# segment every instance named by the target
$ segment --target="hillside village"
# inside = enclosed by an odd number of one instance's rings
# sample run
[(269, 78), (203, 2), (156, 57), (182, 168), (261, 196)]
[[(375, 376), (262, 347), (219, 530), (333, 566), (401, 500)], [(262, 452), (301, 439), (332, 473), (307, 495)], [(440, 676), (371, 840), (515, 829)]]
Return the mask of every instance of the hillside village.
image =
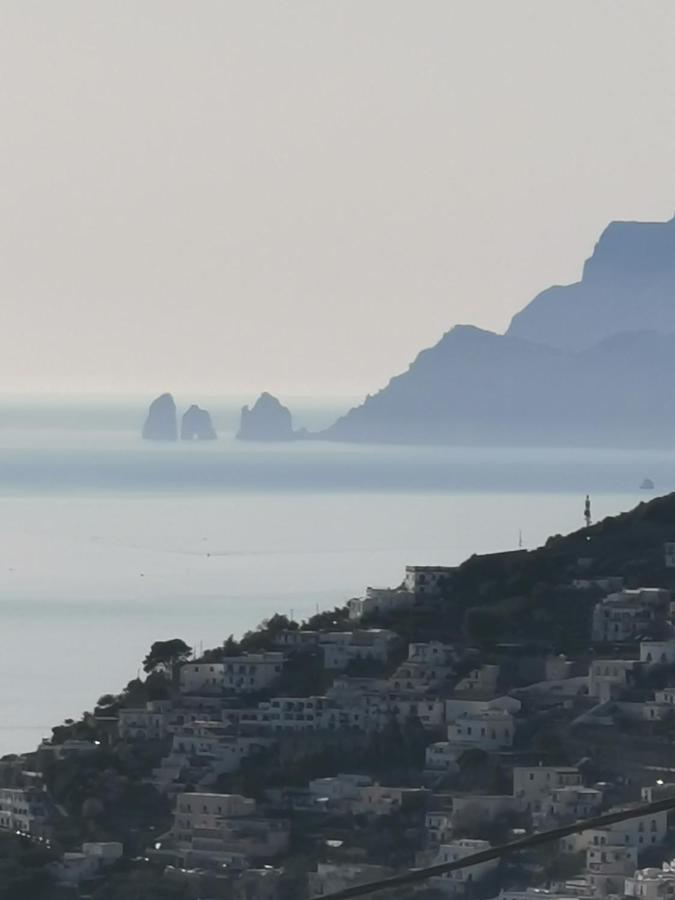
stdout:
[[(80, 721), (60, 724), (35, 752), (0, 760), (0, 883), (14, 886), (0, 897), (63, 898), (231, 898), (235, 900), (281, 900), (317, 897), (416, 867), (454, 860), (508, 839), (632, 804), (675, 794), (675, 494), (568, 536), (551, 538), (542, 549), (472, 557), (459, 567), (409, 565), (398, 588), (367, 588), (362, 596), (299, 624), (277, 614), (256, 630), (197, 656), (179, 639), (154, 644), (144, 662), (145, 678), (132, 680), (120, 695), (105, 695)], [(559, 845), (453, 872), (387, 896), (399, 898), (499, 898), (505, 900), (630, 897), (658, 900), (675, 894), (675, 825), (664, 812), (565, 838)]]

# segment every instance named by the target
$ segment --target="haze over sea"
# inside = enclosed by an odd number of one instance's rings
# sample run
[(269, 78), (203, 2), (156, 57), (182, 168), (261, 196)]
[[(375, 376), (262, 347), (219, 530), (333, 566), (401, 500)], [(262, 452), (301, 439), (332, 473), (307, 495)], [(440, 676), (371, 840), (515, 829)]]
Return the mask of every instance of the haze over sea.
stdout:
[[(212, 411), (221, 438), (214, 443), (157, 445), (139, 439), (146, 400), (50, 400), (5, 398), (0, 405), (0, 480), (2, 557), (0, 561), (0, 754), (32, 749), (60, 721), (90, 708), (102, 693), (119, 691), (136, 672), (152, 641), (180, 636), (195, 648), (215, 646), (231, 633), (240, 634), (277, 610), (299, 619), (361, 593), (367, 585), (397, 585), (407, 564), (455, 564), (475, 552), (513, 549), (522, 530), (524, 546), (535, 547), (551, 534), (571, 531), (581, 526), (584, 494), (591, 492), (595, 519), (623, 511), (654, 495), (638, 490), (644, 476), (655, 480), (658, 494), (675, 489), (674, 454), (666, 451), (378, 447), (314, 443), (255, 445), (233, 441), (240, 401), (220, 402), (194, 398)], [(347, 403), (312, 404), (291, 400), (297, 426), (316, 428), (329, 423)], [(184, 409), (193, 398), (177, 398), (179, 408)]]

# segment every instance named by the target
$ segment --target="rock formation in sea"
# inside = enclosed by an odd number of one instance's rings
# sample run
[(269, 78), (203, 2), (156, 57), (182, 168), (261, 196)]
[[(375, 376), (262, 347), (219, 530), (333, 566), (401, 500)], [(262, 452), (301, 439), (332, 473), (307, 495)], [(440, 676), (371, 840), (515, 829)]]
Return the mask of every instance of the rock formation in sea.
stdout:
[(151, 402), (143, 428), (142, 435), (144, 439), (160, 441), (175, 441), (177, 437), (177, 420), (176, 407), (173, 397), (170, 393), (164, 393)]
[(247, 406), (242, 407), (240, 425), (236, 439), (254, 441), (288, 441), (296, 439), (300, 435), (293, 430), (292, 417), (289, 409), (282, 405), (278, 399), (267, 392), (262, 392), (251, 409)]
[(209, 412), (193, 404), (188, 409), (184, 414), (181, 421), (181, 433), (180, 435), (182, 440), (214, 440), (217, 436)]

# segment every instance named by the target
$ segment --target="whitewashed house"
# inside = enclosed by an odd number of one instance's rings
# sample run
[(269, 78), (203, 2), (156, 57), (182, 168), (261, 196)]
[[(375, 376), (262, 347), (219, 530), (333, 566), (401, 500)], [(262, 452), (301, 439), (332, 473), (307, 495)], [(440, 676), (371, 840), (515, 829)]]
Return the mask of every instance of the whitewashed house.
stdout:
[(582, 780), (578, 768), (566, 766), (543, 766), (515, 766), (513, 770), (513, 796), (524, 799), (526, 807), (530, 808), (553, 790), (570, 786), (581, 786)]
[(0, 788), (0, 831), (33, 835), (38, 836), (46, 836), (49, 832), (49, 825), (53, 811), (53, 806), (46, 792), (35, 788), (7, 788)]
[[(429, 878), (429, 886), (450, 895), (462, 893), (473, 883), (480, 881), (496, 869), (499, 864), (497, 859), (458, 869), (441, 876)], [(464, 838), (440, 845), (432, 865), (458, 861), (467, 856), (489, 849), (491, 845), (488, 841), (469, 839)]]
[(515, 733), (515, 722), (513, 716), (507, 711), (496, 709), (487, 709), (473, 713), (464, 713), (460, 715), (453, 721), (448, 723), (447, 730), (447, 737), (450, 744), (460, 749), (476, 748), (488, 751), (492, 751), (509, 748), (513, 745)]
[[(275, 858), (287, 849), (289, 837), (289, 822), (284, 819), (270, 819), (258, 814), (255, 800), (239, 795), (189, 792), (179, 794), (177, 798), (172, 829), (159, 843), (158, 850), (165, 849), (169, 852), (179, 852), (188, 867), (197, 864), (221, 865), (227, 863), (233, 856), (255, 861)], [(166, 848), (161, 846), (166, 840)]]
[(615, 592), (608, 595), (595, 605), (593, 612), (592, 627), (592, 640), (600, 642), (622, 642), (634, 640), (643, 636), (648, 628), (655, 622), (665, 620), (670, 600), (670, 591), (659, 588), (640, 588), (633, 590), (624, 590)]
[(354, 661), (373, 661), (384, 664), (387, 660), (392, 649), (398, 642), (398, 637), (394, 632), (387, 629), (373, 628), (342, 632), (328, 632), (321, 635), (320, 644), (324, 657), (324, 665), (327, 670), (340, 670), (348, 667)]
[(675, 860), (668, 863), (664, 863), (661, 868), (644, 868), (635, 871), (632, 876), (625, 878), (623, 892), (626, 897), (639, 898), (639, 900), (672, 900), (675, 896)]

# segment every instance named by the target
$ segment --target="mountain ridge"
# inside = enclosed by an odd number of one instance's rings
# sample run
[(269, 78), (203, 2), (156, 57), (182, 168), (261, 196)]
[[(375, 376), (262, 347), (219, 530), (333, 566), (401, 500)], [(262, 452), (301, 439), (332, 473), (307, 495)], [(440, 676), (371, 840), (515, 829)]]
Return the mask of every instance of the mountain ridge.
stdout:
[(420, 351), (407, 369), (315, 437), (338, 441), (404, 443), (626, 443), (637, 438), (630, 430), (640, 429), (643, 439), (675, 441), (675, 404), (668, 387), (675, 377), (675, 218), (663, 223), (612, 222), (607, 226), (584, 265), (581, 280), (570, 285), (547, 288), (516, 314), (504, 335), (467, 325), (454, 326), (433, 346)]
[(537, 294), (525, 307), (513, 316), (506, 334), (570, 350), (587, 349), (611, 333), (647, 329), (665, 333), (675, 333), (675, 218), (662, 222), (613, 221), (604, 229), (590, 256), (584, 263), (580, 280), (567, 285), (554, 285)]

